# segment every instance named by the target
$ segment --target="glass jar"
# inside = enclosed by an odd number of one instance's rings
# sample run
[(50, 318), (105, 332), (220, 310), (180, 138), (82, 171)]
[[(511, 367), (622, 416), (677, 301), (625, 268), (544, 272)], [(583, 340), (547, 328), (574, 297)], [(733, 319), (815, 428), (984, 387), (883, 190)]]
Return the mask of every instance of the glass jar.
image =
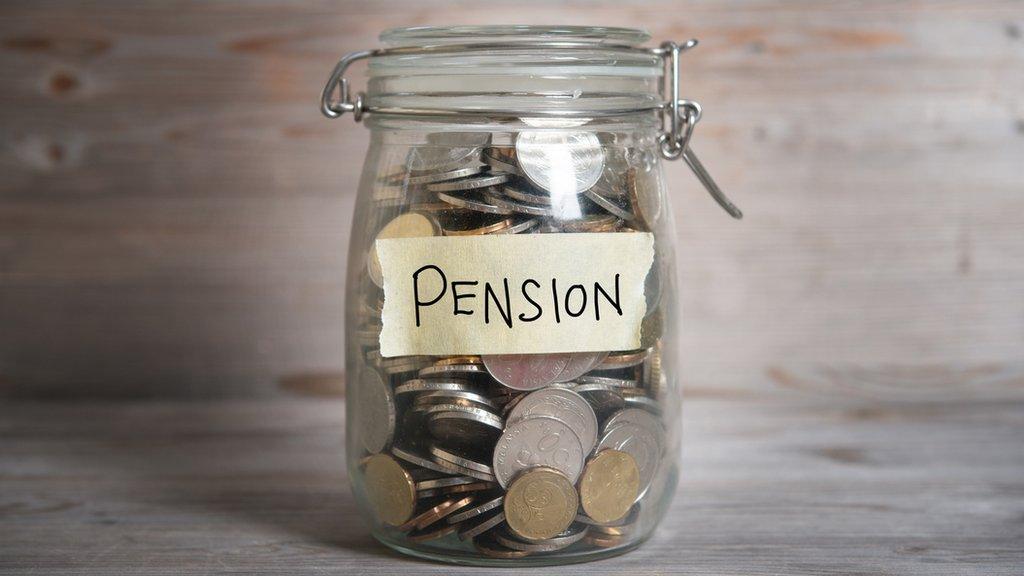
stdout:
[[(688, 143), (701, 108), (678, 96), (678, 55), (696, 42), (641, 49), (646, 32), (614, 28), (491, 26), (399, 29), (382, 33), (383, 49), (350, 54), (340, 61), (323, 92), (322, 111), (331, 118), (350, 112), (373, 130), (355, 207), (346, 289), (347, 465), (356, 499), (377, 539), (400, 552), (436, 560), (475, 565), (541, 565), (590, 560), (631, 550), (649, 537), (668, 509), (679, 471), (680, 414), (673, 223), (660, 161), (684, 157), (722, 206), (738, 215), (700, 166)], [(369, 59), (369, 90), (352, 101), (344, 72), (352, 61)]]

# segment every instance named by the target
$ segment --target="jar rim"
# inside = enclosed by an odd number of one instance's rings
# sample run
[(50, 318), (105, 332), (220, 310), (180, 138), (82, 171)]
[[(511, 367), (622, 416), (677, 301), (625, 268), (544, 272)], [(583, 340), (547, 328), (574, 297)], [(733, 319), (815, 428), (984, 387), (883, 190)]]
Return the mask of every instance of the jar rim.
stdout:
[(628, 47), (637, 46), (651, 39), (650, 34), (644, 30), (618, 27), (561, 25), (455, 25), (451, 26), (421, 26), (393, 28), (380, 33), (380, 41), (391, 47), (399, 47), (481, 42), (492, 42), (499, 40), (507, 42), (524, 43), (558, 40), (593, 44), (597, 46), (619, 46)]

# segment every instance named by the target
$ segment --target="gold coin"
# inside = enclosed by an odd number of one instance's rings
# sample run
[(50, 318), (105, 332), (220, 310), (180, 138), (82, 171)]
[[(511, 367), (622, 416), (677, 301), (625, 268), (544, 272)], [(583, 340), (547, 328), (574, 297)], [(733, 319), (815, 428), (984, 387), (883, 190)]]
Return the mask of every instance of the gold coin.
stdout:
[(578, 495), (572, 484), (566, 476), (553, 468), (543, 467), (534, 467), (526, 471), (513, 480), (508, 487), (504, 502), (504, 508), (507, 524), (516, 535), (530, 541), (544, 540), (555, 536), (568, 528), (575, 518), (578, 508)]
[[(383, 227), (377, 235), (375, 240), (398, 238), (432, 237), (440, 234), (440, 226), (434, 218), (427, 215), (415, 212), (410, 212), (396, 217)], [(376, 248), (376, 241), (369, 251), (367, 258), (367, 268), (370, 279), (379, 287), (383, 287), (383, 280), (381, 266)]]
[(583, 509), (588, 516), (599, 523), (615, 522), (627, 514), (639, 494), (639, 470), (634, 458), (626, 452), (610, 449), (601, 451), (587, 463), (580, 481), (580, 496)]
[(378, 454), (366, 459), (364, 475), (365, 489), (370, 503), (380, 521), (391, 526), (398, 526), (407, 521), (414, 511), (416, 500), (415, 482), (409, 473), (391, 456), (384, 454)]

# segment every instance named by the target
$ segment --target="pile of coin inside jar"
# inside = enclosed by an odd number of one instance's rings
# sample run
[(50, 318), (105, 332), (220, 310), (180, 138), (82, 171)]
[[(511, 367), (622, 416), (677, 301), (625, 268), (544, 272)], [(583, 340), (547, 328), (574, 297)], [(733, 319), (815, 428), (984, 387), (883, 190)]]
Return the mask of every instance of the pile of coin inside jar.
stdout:
[[(366, 451), (359, 462), (365, 496), (379, 523), (413, 543), (445, 540), (447, 546), (470, 545), (481, 554), (497, 558), (516, 558), (567, 549), (614, 548), (634, 542), (638, 519), (667, 446), (662, 420), (665, 382), (662, 364), (660, 285), (657, 261), (646, 283), (647, 314), (642, 329), (643, 348), (634, 350), (553, 354), (381, 357), (378, 344), (383, 298), (380, 264), (371, 246), (367, 254), (364, 296), (358, 303), (356, 341), (365, 363), (350, 393), (359, 448)], [(428, 135), (428, 145), (413, 147), (397, 172), (379, 175), (374, 188), (373, 201), (392, 210), (378, 228), (377, 238), (533, 233), (650, 232), (661, 211), (659, 183), (647, 157), (628, 146), (617, 146), (609, 133), (538, 131), (519, 132), (505, 145), (494, 144), (490, 133), (440, 133)]]

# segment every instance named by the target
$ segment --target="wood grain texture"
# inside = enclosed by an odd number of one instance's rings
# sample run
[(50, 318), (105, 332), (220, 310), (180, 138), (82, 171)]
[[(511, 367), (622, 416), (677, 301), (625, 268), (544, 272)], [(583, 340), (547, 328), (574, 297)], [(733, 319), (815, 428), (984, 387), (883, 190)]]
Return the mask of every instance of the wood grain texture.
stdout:
[[(559, 569), (558, 574), (831, 575), (946, 574), (992, 576), (1019, 574), (1024, 562), (1024, 401), (888, 402), (771, 394), (754, 399), (695, 398), (684, 410), (683, 476), (673, 506), (655, 536), (640, 549), (619, 558)], [(343, 403), (336, 400), (278, 400), (268, 401), (0, 404), (0, 572), (12, 575), (119, 574), (514, 574), (518, 571), (457, 568), (402, 558), (374, 542), (359, 518), (344, 475)]]
[(368, 135), (362, 126), (320, 118), (314, 105), (325, 76), (340, 53), (375, 46), (379, 30), (402, 25), (485, 23), (609, 24), (649, 28), (655, 39), (700, 37), (702, 46), (685, 59), (684, 93), (704, 103), (706, 112), (693, 146), (748, 217), (734, 224), (709, 200), (682, 164), (670, 165), (679, 243), (686, 384), (692, 388), (745, 392), (839, 371), (893, 377), (984, 372), (1004, 375), (1019, 392), (1024, 351), (1024, 5), (1015, 1), (907, 2), (862, 1), (521, 2), (152, 2), (6, 1), (0, 9), (0, 338), (0, 396), (36, 398), (264, 396), (336, 382), (341, 368), (345, 254), (354, 191)]

